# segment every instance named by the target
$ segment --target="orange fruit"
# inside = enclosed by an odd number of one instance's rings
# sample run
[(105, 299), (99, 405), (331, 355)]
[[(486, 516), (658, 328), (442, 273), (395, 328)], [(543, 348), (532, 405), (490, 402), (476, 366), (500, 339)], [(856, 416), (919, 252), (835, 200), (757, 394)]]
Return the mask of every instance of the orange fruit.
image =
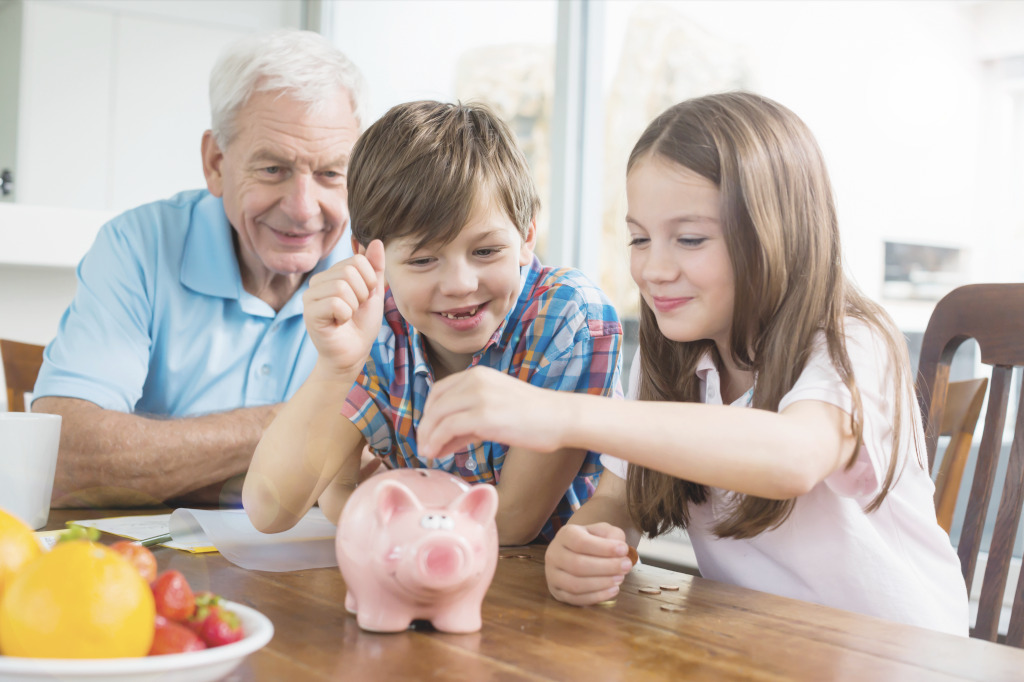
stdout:
[(0, 509), (0, 599), (2, 599), (6, 584), (28, 563), (40, 555), (42, 550), (29, 526), (18, 518)]
[(54, 658), (112, 658), (144, 656), (148, 653), (154, 636), (155, 607), (151, 589), (131, 563), (115, 551), (93, 542), (77, 540), (60, 543), (20, 570), (9, 583), (0, 604), (0, 653), (11, 656)]

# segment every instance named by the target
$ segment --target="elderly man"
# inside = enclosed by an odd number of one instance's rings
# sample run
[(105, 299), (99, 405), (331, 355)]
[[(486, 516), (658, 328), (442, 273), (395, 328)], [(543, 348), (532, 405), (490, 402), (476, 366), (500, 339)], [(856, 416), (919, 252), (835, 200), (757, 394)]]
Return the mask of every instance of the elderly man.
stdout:
[(193, 503), (218, 501), (225, 481), (245, 473), (255, 446), (277, 409), (305, 380), (318, 356), (302, 324), (302, 297), (308, 277), (351, 255), (346, 188), (347, 160), (362, 126), (363, 78), (354, 65), (325, 39), (313, 32), (289, 30), (245, 38), (229, 47), (213, 68), (210, 85), (212, 125), (202, 136), (202, 157), (207, 189), (182, 192), (169, 199), (130, 210), (104, 226), (78, 268), (78, 291), (50, 344), (34, 392), (33, 410), (64, 417), (53, 501), (55, 506), (156, 504), (171, 499)]

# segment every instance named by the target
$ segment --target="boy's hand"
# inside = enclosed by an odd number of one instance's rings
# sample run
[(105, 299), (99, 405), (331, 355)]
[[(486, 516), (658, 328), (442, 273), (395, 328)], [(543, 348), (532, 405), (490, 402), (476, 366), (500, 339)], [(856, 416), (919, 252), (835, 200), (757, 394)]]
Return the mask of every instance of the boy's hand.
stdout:
[(559, 441), (559, 426), (567, 417), (562, 406), (554, 403), (559, 399), (568, 400), (570, 395), (540, 388), (491, 368), (477, 366), (448, 377), (433, 386), (425, 403), (423, 417), (417, 430), (418, 452), (428, 458), (436, 458), (463, 448), (470, 443), (481, 441), (493, 441), (540, 452), (551, 452), (562, 447)]
[(385, 286), (384, 275), (384, 248), (381, 241), (373, 240), (362, 254), (357, 254), (312, 277), (308, 288), (303, 297), (305, 324), (311, 340), (316, 347), (322, 361), (335, 371), (343, 372), (360, 371), (379, 332), (382, 323)]
[(566, 525), (560, 529), (545, 552), (545, 571), (549, 591), (556, 600), (575, 605), (589, 605), (614, 598), (619, 593), (619, 586), (633, 565), (623, 530), (611, 524), (601, 522), (588, 525)]

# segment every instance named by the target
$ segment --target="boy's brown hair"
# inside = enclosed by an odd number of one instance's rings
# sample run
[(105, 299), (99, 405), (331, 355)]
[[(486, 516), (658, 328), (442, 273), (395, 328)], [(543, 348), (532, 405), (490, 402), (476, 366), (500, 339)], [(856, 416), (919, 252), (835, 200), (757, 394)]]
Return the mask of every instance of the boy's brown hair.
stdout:
[[(417, 249), (432, 243), (446, 244), (452, 241), (467, 222), (478, 200), (491, 198), (508, 216), (525, 238), (540, 206), (530, 170), (511, 130), (488, 106), (478, 103), (445, 103), (434, 101), (415, 101), (394, 106), (362, 134), (354, 146), (348, 170), (348, 199), (353, 237), (364, 246), (376, 238), (385, 242), (413, 235)], [(489, 197), (479, 195), (482, 190), (490, 193)]]

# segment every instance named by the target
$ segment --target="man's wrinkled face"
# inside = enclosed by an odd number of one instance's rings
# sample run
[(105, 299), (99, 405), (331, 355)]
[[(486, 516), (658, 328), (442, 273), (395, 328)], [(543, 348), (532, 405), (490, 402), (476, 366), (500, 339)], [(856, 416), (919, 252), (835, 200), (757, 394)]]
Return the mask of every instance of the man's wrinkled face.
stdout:
[(260, 92), (253, 96), (237, 115), (237, 135), (221, 150), (208, 132), (204, 140), (204, 163), (210, 192), (223, 198), (226, 215), (237, 234), (243, 279), (261, 282), (280, 276), (303, 276), (336, 246), (348, 223), (346, 176), (348, 161), (359, 130), (348, 93), (341, 89), (317, 114), (310, 113), (307, 105), (279, 92)]

